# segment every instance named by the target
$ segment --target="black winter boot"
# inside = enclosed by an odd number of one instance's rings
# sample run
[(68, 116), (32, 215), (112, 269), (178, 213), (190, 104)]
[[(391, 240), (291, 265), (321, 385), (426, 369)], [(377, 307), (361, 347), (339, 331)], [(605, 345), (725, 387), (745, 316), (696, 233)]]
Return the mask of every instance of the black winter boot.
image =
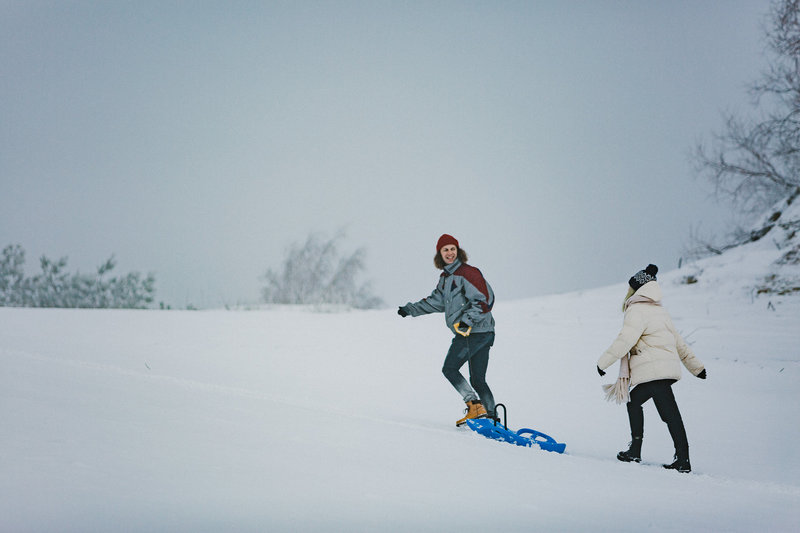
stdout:
[(628, 450), (620, 451), (617, 455), (617, 459), (624, 462), (641, 462), (641, 455), (642, 437), (633, 437)]
[(691, 473), (691, 467), (688, 453), (688, 449), (675, 453), (677, 454), (674, 457), (674, 462), (670, 464), (665, 464), (662, 466), (666, 469), (672, 469), (682, 473)]

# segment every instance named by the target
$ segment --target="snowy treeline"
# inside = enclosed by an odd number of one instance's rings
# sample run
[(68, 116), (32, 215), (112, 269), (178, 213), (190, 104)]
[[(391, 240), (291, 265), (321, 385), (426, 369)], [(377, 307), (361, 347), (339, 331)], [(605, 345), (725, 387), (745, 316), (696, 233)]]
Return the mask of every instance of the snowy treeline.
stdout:
[(24, 273), (25, 251), (20, 245), (10, 245), (3, 249), (0, 259), (0, 306), (29, 307), (108, 308), (144, 308), (153, 301), (155, 280), (152, 273), (143, 277), (139, 272), (131, 272), (124, 276), (107, 278), (108, 274), (115, 268), (115, 262), (113, 256), (100, 266), (95, 274), (66, 273), (67, 258), (62, 258), (57, 261), (51, 260), (44, 256), (40, 258), (41, 273), (27, 278)]
[(290, 304), (334, 304), (351, 306), (355, 308), (366, 309), (380, 307), (384, 302), (373, 294), (369, 283), (358, 284), (356, 278), (364, 269), (365, 250), (361, 247), (348, 256), (340, 256), (338, 243), (344, 235), (340, 232), (338, 236), (328, 239), (319, 234), (310, 234), (303, 244), (295, 243), (289, 248), (280, 271), (269, 269), (263, 277), (267, 284), (261, 292), (265, 303)]

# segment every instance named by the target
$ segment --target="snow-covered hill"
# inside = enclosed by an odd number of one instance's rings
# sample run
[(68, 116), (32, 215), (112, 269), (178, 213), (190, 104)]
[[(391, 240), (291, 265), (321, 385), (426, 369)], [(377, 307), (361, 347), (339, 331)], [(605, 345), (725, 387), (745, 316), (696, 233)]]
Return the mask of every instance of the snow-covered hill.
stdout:
[(800, 294), (800, 189), (776, 204), (754, 223), (748, 232), (740, 231), (731, 238), (732, 243), (720, 248), (716, 252), (724, 252), (693, 264), (683, 278), (684, 282), (692, 283), (699, 282), (709, 288), (717, 287), (722, 284), (737, 290), (741, 288), (749, 289), (753, 294), (768, 295), (773, 294), (777, 295)]
[[(774, 261), (762, 241), (660, 276), (666, 306), (709, 372), (706, 382), (685, 374), (674, 388), (688, 431), (694, 472), (686, 476), (657, 466), (673, 457), (669, 435), (651, 403), (646, 405), (644, 465), (618, 463), (614, 456), (630, 440), (624, 406), (604, 402), (601, 385), (614, 377), (599, 378), (594, 362), (619, 331), (626, 273), (617, 286), (515, 302), (498, 297), (495, 313), (498, 325), (488, 378), (498, 400), (509, 406), (509, 426), (538, 428), (568, 445), (564, 455), (493, 442), (454, 425), (464, 406), (439, 371), (450, 340), (441, 316), (400, 319), (393, 310), (323, 313), (286, 307), (254, 311), (128, 311), (0, 309), (0, 532), (111, 531), (633, 531), (795, 531), (800, 520), (800, 297), (759, 292), (743, 281)], [(701, 270), (696, 283), (685, 282)]]

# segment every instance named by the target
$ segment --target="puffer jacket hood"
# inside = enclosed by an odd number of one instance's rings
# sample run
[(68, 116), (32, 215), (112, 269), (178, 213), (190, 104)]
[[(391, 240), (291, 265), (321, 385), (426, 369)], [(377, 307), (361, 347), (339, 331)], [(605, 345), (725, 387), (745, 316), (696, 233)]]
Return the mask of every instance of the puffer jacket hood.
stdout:
[(668, 313), (661, 304), (662, 293), (657, 281), (651, 281), (641, 287), (627, 300), (623, 326), (617, 338), (598, 360), (597, 366), (604, 370), (630, 352), (630, 370), (631, 386), (660, 379), (668, 379), (679, 380), (681, 376), (680, 362), (696, 377), (704, 367), (675, 328)]
[(635, 292), (633, 296), (642, 296), (648, 298), (654, 302), (660, 303), (663, 298), (663, 294), (657, 281), (650, 281), (641, 287)]

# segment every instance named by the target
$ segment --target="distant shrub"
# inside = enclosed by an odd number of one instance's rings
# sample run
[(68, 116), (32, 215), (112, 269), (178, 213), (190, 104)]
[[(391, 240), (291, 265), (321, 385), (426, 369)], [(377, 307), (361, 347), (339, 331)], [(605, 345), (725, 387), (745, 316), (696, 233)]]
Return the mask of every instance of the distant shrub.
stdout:
[(267, 303), (286, 304), (333, 304), (365, 309), (380, 307), (383, 303), (381, 299), (373, 295), (369, 283), (358, 284), (356, 279), (365, 267), (364, 262), (365, 252), (363, 248), (359, 248), (349, 255), (340, 256), (338, 244), (344, 235), (340, 234), (330, 239), (318, 234), (311, 233), (303, 244), (294, 243), (288, 250), (280, 270), (268, 269), (263, 278), (267, 284), (262, 290), (263, 301)]
[(774, 274), (771, 274), (764, 277), (763, 282), (755, 287), (756, 294), (775, 294), (783, 296), (793, 294), (800, 293), (800, 279), (787, 277), (781, 277)]
[(107, 278), (107, 274), (113, 270), (116, 264), (113, 256), (99, 267), (96, 274), (90, 275), (77, 273), (71, 274), (66, 272), (67, 257), (53, 261), (44, 256), (40, 258), (41, 273), (27, 278), (24, 273), (25, 251), (20, 245), (10, 245), (3, 249), (0, 259), (0, 306), (34, 307), (87, 308), (144, 308), (152, 302), (155, 290), (155, 280), (152, 273), (144, 277), (139, 272), (133, 272), (124, 276)]
[(680, 282), (683, 284), (689, 285), (693, 284), (698, 283), (698, 278), (694, 275), (687, 275), (682, 278)]

